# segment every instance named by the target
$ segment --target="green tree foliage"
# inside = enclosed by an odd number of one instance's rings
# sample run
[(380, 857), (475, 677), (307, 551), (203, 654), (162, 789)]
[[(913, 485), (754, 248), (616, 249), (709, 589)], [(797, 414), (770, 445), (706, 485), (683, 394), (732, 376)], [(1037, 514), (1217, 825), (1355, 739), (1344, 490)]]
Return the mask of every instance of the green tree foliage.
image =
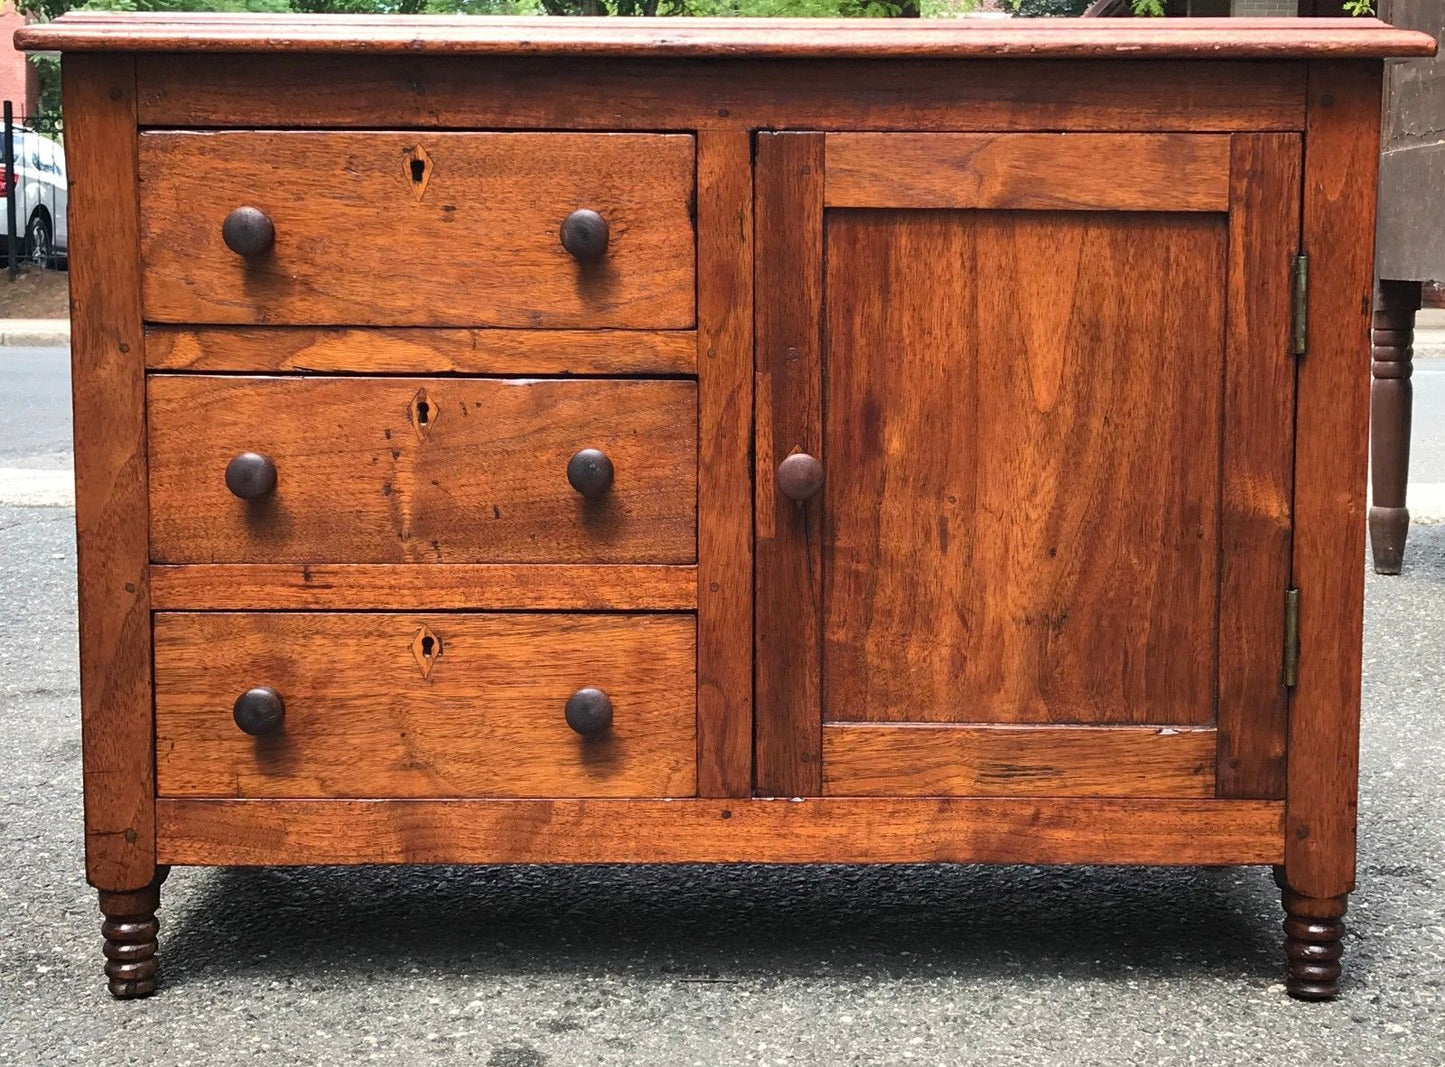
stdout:
[[(1081, 15), (1093, 0), (1006, 0), (1017, 14), (1024, 17), (1075, 17)], [(1165, 17), (1164, 0), (1131, 0), (1133, 15), (1140, 17)], [(1359, 0), (1359, 2), (1372, 2), (1372, 0)]]
[(37, 0), (25, 7), (47, 20), (71, 9), (119, 11), (196, 12), (235, 12), (239, 11), (276, 12), (291, 10), (288, 0), (88, 0), (78, 3), (73, 0)]
[[(81, 0), (34, 0), (25, 7), (43, 19), (51, 19), (70, 9), (127, 11), (280, 12), (360, 14), (447, 14), (656, 15), (775, 17), (844, 17), (918, 15), (921, 0)], [(921, 6), (926, 11), (931, 5), (925, 0)]]
[(69, 9), (131, 11), (279, 12), (367, 14), (446, 14), (657, 15), (776, 17), (815, 17), (912, 16), (968, 9), (975, 4), (970, 0), (960, 3), (947, 0), (79, 0), (31, 0), (25, 7), (43, 19), (51, 19)]
[(692, 15), (730, 17), (918, 17), (922, 14), (940, 14), (944, 12), (930, 10), (928, 4), (914, 0), (813, 0), (681, 0), (686, 10), (677, 13)]
[(1066, 17), (1079, 16), (1093, 0), (1018, 0), (1012, 5), (1017, 14), (1026, 17)]

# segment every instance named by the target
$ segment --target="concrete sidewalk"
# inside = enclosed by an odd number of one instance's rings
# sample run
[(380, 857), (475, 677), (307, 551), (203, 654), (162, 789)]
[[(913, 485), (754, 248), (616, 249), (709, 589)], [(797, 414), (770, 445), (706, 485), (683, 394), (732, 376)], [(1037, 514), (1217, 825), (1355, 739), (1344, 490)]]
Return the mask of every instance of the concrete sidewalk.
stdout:
[(1445, 308), (1428, 308), (1417, 311), (1414, 347), (1415, 359), (1432, 359), (1445, 358)]
[(0, 347), (17, 346), (51, 347), (69, 345), (71, 333), (69, 319), (0, 319)]

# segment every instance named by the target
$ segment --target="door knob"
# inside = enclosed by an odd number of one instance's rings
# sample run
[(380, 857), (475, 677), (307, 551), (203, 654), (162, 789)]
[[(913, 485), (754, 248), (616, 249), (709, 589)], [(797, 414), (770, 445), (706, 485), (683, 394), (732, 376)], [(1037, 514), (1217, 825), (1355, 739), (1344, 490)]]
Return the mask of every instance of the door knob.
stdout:
[(794, 453), (785, 458), (779, 466), (776, 473), (777, 486), (784, 496), (796, 501), (805, 502), (817, 495), (823, 484), (824, 476), (822, 464), (814, 457), (805, 453)]

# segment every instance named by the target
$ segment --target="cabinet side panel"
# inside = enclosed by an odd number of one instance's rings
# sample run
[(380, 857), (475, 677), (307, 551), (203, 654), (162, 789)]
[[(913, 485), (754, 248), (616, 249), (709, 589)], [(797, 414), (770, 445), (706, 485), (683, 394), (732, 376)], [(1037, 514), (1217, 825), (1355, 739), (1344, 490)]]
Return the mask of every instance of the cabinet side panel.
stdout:
[(745, 131), (717, 131), (698, 134), (698, 339), (699, 412), (697, 638), (698, 792), (705, 797), (747, 796), (752, 787), (752, 573), (751, 486), (749, 464), (752, 404), (752, 179), (751, 136)]
[(66, 56), (63, 71), (72, 255), (70, 261), (80, 643), (87, 875), (92, 885), (114, 892), (149, 885), (155, 868), (151, 650), (147, 561), (147, 504), (143, 350), (139, 290), (137, 150), (134, 57), (100, 54)]
[(1290, 710), (1287, 767), (1286, 869), (1291, 889), (1310, 897), (1329, 897), (1350, 891), (1354, 877), (1365, 535), (1365, 496), (1370, 376), (1369, 328), (1372, 290), (1373, 211), (1378, 163), (1381, 63), (1362, 60), (1311, 65), (1304, 164), (1303, 244), (1311, 265), (1308, 337), (1298, 379), (1293, 578), (1301, 593), (1299, 679)]

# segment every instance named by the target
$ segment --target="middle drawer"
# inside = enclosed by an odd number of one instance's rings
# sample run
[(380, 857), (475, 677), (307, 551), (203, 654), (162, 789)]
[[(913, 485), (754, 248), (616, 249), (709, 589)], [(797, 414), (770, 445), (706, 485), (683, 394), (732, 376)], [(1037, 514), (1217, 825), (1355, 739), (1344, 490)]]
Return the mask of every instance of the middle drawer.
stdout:
[[(691, 563), (696, 554), (697, 383), (684, 380), (533, 380), (453, 378), (274, 378), (160, 375), (148, 380), (149, 482), (152, 560), (161, 563), (289, 562), (420, 562)], [(274, 479), (274, 488), (244, 500), (228, 485), (227, 469), (237, 457)], [(569, 478), (569, 463), (582, 451), (601, 452), (610, 467), (610, 484), (593, 469), (583, 494)]]

